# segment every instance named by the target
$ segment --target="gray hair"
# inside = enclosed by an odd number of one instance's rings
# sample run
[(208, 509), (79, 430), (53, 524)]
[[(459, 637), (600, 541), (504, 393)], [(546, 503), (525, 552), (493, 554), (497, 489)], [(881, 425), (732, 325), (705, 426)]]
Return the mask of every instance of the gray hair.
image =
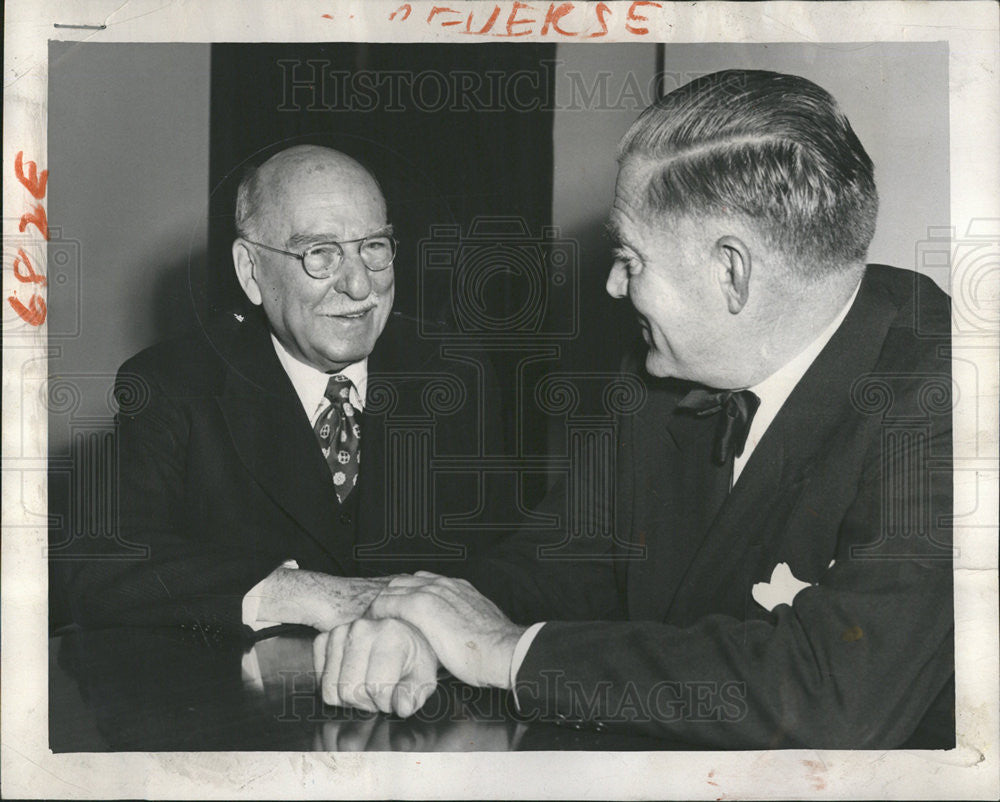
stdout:
[(653, 214), (737, 214), (762, 233), (768, 245), (785, 254), (802, 271), (818, 268), (827, 271), (865, 260), (874, 231), (878, 205), (872, 162), (831, 94), (804, 78), (767, 71), (728, 70), (701, 77), (661, 98), (643, 112), (620, 141), (618, 157), (620, 163), (635, 157), (657, 161), (643, 202)]
[(242, 237), (255, 237), (256, 216), (260, 208), (262, 199), (262, 191), (258, 167), (251, 166), (245, 172), (238, 186), (236, 200), (235, 223), (237, 234)]

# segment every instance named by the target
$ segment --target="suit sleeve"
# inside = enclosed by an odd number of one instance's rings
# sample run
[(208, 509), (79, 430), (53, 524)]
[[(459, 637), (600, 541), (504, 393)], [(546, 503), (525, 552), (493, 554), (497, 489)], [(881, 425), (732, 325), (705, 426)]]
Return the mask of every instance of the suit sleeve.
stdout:
[[(875, 423), (854, 498), (847, 500), (839, 531), (834, 565), (814, 584), (764, 617), (708, 615), (683, 628), (660, 622), (550, 622), (538, 633), (519, 671), (516, 688), (520, 706), (527, 715), (545, 720), (583, 722), (715, 748), (897, 748), (912, 734), (954, 671), (950, 516), (952, 508), (951, 471), (932, 467), (951, 458), (950, 410), (934, 417), (934, 432), (929, 442), (904, 444), (885, 458)], [(911, 525), (902, 545), (880, 534), (922, 510), (930, 510), (927, 530)], [(791, 532), (792, 537), (809, 538), (809, 531)]]
[[(118, 463), (119, 503), (115, 540), (129, 546), (126, 559), (95, 555), (79, 563), (70, 579), (72, 613), (77, 623), (87, 627), (178, 625), (213, 633), (249, 634), (242, 626), (242, 602), (244, 594), (288, 556), (254, 549), (239, 553), (214, 546), (217, 541), (185, 513), (186, 486), (190, 481), (186, 470), (190, 425), (182, 405), (167, 395), (150, 374), (126, 362), (116, 379), (115, 394), (120, 410), (116, 418), (116, 443)], [(135, 403), (135, 385), (143, 387), (142, 403)], [(137, 548), (146, 553), (135, 559)]]

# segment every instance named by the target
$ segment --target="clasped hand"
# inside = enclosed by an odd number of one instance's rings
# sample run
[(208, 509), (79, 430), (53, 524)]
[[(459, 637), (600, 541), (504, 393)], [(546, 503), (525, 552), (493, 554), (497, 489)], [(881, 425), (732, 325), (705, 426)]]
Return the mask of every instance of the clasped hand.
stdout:
[(524, 628), (513, 624), (494, 604), (479, 593), (469, 582), (419, 571), (413, 575), (393, 578), (373, 601), (363, 617), (318, 635), (314, 643), (314, 663), (317, 673), (322, 673), (321, 688), (326, 704), (351, 706), (371, 711), (391, 712), (406, 717), (419, 710), (435, 689), (439, 664), (467, 685), (509, 688), (511, 659)]

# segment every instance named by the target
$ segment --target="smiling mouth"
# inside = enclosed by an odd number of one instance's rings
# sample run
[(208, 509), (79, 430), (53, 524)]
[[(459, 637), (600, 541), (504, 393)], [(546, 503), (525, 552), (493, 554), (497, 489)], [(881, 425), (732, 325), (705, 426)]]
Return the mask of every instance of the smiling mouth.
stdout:
[(360, 311), (349, 313), (330, 314), (326, 316), (330, 317), (351, 320), (355, 320), (360, 319), (368, 315), (375, 307), (370, 307)]

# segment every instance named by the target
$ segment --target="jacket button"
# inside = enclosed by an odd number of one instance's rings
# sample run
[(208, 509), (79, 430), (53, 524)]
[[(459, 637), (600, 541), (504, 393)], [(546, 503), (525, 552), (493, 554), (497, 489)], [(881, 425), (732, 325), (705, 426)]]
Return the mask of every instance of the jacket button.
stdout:
[(340, 523), (346, 526), (351, 525), (352, 521), (352, 517), (349, 513), (345, 512), (340, 515)]

